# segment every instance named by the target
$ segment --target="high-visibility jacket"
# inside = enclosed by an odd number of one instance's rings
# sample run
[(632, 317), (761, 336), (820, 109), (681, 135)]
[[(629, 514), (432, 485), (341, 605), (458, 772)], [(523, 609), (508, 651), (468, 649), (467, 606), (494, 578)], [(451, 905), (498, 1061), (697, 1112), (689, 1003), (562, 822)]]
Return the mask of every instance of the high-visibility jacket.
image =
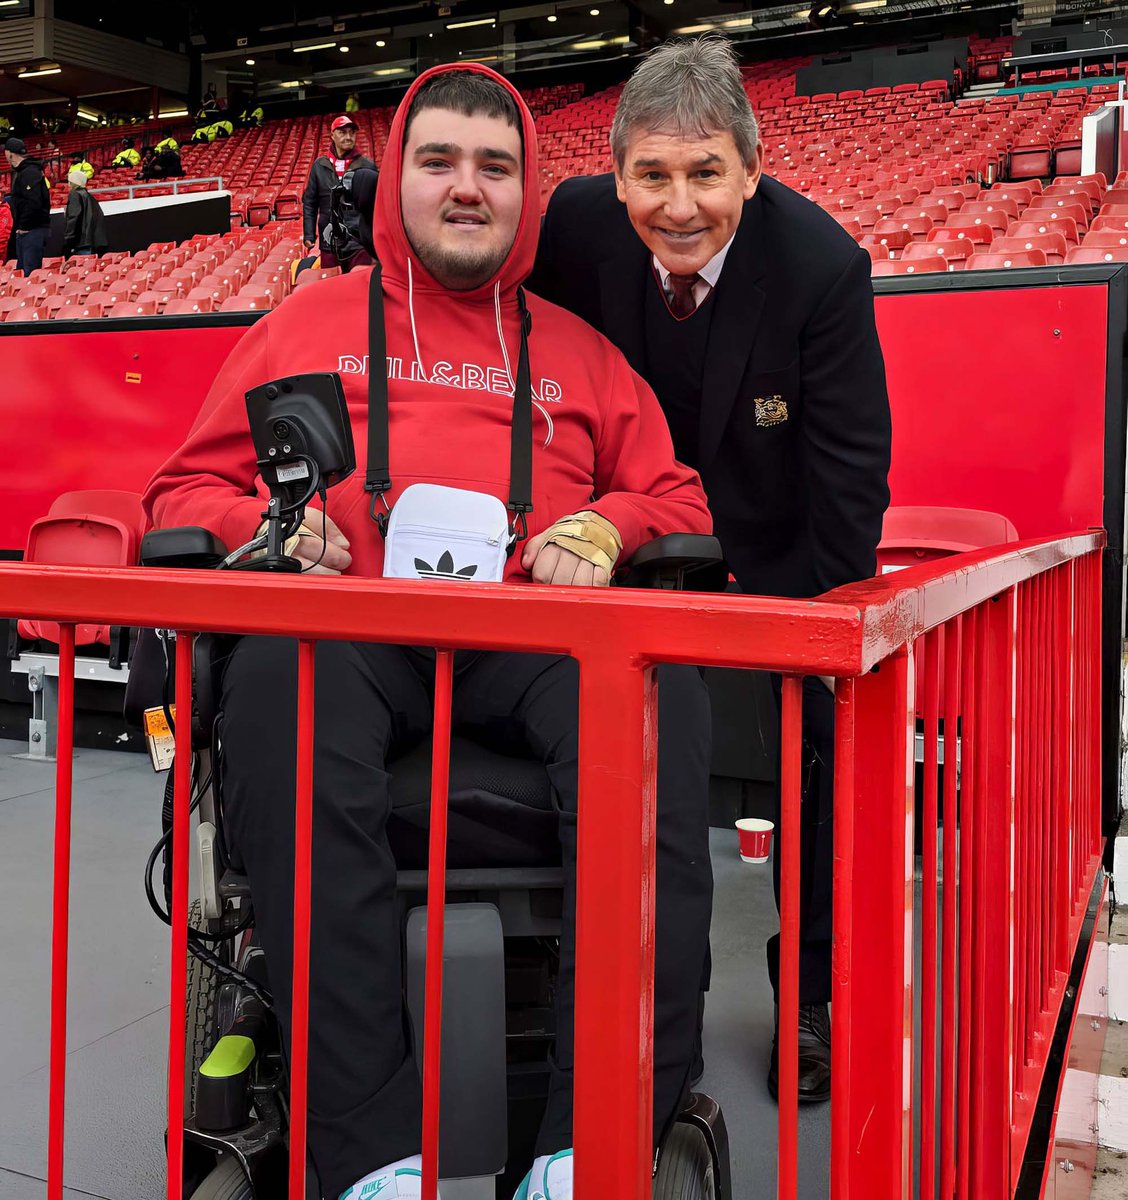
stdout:
[(179, 147), (178, 142), (171, 136), (164, 139), (156, 145), (154, 149), (157, 154), (167, 151), (178, 151)]
[(95, 172), (94, 166), (86, 160), (74, 160), (68, 170), (81, 169), (89, 180), (94, 176)]
[(134, 148), (123, 148), (113, 160), (111, 164), (112, 167), (136, 167), (140, 162), (140, 153)]

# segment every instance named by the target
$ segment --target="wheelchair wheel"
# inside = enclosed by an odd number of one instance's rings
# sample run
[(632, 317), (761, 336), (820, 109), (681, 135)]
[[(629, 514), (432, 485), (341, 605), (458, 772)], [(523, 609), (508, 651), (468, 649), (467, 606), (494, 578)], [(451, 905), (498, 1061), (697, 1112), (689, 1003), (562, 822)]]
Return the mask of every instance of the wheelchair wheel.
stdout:
[(704, 1135), (693, 1124), (678, 1122), (674, 1126), (661, 1151), (658, 1170), (653, 1187), (653, 1200), (715, 1200), (716, 1190), (712, 1157)]
[(217, 1166), (207, 1175), (199, 1187), (191, 1194), (191, 1200), (252, 1200), (253, 1191), (238, 1160), (232, 1157), (227, 1157), (219, 1162)]
[[(189, 1117), (195, 1112), (195, 1095), (198, 1069), (210, 1051), (215, 1040), (215, 1020), (217, 995), (219, 981), (213, 969), (189, 952), (187, 966), (185, 1047), (185, 1116)], [(193, 900), (189, 909), (189, 929), (203, 930), (205, 926), (201, 900)]]

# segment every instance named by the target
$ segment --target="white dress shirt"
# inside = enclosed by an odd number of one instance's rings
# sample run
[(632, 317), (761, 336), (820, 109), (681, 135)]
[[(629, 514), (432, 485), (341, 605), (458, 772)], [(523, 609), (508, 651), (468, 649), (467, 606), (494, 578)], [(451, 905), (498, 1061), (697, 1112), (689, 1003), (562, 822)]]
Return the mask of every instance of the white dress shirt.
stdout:
[[(717, 283), (727, 255), (735, 237), (735, 232), (722, 249), (698, 272), (699, 278), (693, 289), (695, 306), (699, 307), (709, 295)], [(656, 255), (653, 255), (653, 265), (668, 300), (672, 294), (669, 284), (670, 271), (660, 261)]]

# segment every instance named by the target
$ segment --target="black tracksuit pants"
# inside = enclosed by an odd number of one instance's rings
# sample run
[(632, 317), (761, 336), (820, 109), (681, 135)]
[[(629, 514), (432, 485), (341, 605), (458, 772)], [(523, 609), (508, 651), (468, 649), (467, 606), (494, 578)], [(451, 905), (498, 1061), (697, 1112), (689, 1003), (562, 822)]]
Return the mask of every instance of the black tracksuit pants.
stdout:
[[(802, 712), (802, 770), (800, 898), (799, 1001), (803, 1006), (830, 1002), (832, 971), (834, 716), (834, 696), (819, 678), (809, 677), (804, 681)], [(766, 945), (770, 980), (778, 1001), (780, 936), (772, 936)], [(780, 808), (778, 791), (776, 795), (776, 842), (773, 855), (773, 874), (777, 909), (780, 897), (780, 859), (779, 848)], [(781, 678), (772, 675), (773, 692), (778, 706), (781, 696)]]
[[(364, 1174), (421, 1149), (421, 1086), (405, 1023), (401, 983), (401, 949), (394, 900), (396, 866), (388, 845), (389, 777), (384, 764), (401, 749), (426, 737), (432, 725), (433, 655), (425, 651), (366, 643), (321, 642), (316, 657), (308, 1142), (320, 1193), (333, 1198)], [(696, 1031), (699, 987), (707, 944), (712, 892), (707, 820), (710, 720), (707, 692), (696, 668), (668, 666), (659, 670), (659, 719), (654, 1114), (656, 1136), (676, 1113), (685, 1093)], [(292, 897), (297, 654), (293, 641), (246, 637), (237, 644), (224, 673), (224, 812), (229, 837), (245, 865), (278, 1012), (288, 1038), (292, 960)], [(536, 1153), (552, 1153), (571, 1145), (578, 673), (575, 661), (563, 657), (470, 652), (457, 654), (452, 718), (455, 729), (486, 741), (518, 733), (547, 768), (557, 800), (566, 879), (556, 1039), (549, 1099)]]

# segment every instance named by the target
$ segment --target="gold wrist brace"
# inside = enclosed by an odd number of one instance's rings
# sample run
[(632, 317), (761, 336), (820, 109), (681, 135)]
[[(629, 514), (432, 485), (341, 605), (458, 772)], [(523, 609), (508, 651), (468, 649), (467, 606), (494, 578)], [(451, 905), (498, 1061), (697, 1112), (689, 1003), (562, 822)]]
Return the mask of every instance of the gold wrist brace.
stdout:
[(622, 547), (621, 537), (614, 525), (596, 512), (583, 511), (560, 518), (547, 531), (546, 543), (558, 545), (611, 574)]

